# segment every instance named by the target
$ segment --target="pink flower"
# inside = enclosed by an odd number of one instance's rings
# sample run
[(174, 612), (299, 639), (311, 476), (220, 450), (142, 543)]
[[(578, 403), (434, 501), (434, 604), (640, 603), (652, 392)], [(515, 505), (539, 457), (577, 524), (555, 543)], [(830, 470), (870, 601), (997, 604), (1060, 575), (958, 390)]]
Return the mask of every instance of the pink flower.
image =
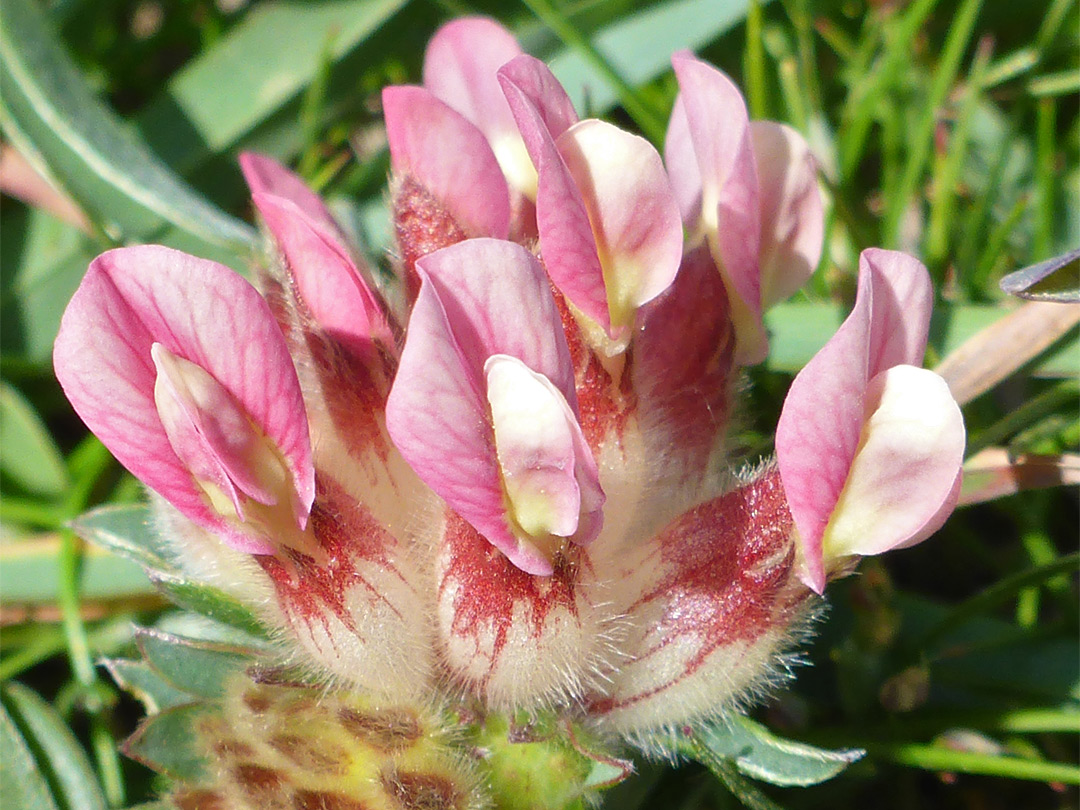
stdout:
[(856, 308), (839, 333), (794, 382), (777, 435), (778, 462), (733, 472), (724, 447), (740, 364), (759, 358), (765, 347), (760, 312), (803, 280), (821, 250), (820, 202), (806, 144), (780, 125), (751, 125), (736, 91), (719, 72), (685, 55), (674, 59), (681, 90), (668, 141), (668, 168), (645, 140), (597, 120), (580, 121), (554, 76), (491, 21), (468, 18), (438, 32), (425, 58), (425, 87), (390, 87), (384, 92), (399, 264), (387, 282), (369, 269), (320, 200), (292, 173), (267, 158), (246, 154), (240, 161), (268, 239), (256, 289), (224, 268), (165, 248), (128, 248), (96, 259), (65, 316), (55, 355), (57, 375), (80, 415), (122, 462), (162, 497), (154, 510), (188, 575), (207, 577), (253, 607), (310, 669), (383, 699), (438, 695), (480, 712), (554, 709), (630, 741), (720, 715), (779, 678), (784, 655), (837, 560), (919, 541), (939, 525), (953, 505), (964, 436), (958, 412), (937, 377), (920, 369), (930, 301), (925, 271), (901, 254), (865, 253)]
[(162, 247), (137, 247), (111, 251), (94, 260), (65, 313), (53, 352), (56, 375), (77, 412), (121, 463), (193, 521), (220, 534), (229, 546), (248, 553), (273, 554), (286, 547), (306, 551), (314, 545), (307, 527), (315, 486), (305, 411), (297, 378), (284, 340), (266, 303), (248, 283), (225, 267)]
[(771, 122), (750, 122), (743, 98), (733, 83), (717, 69), (683, 51), (671, 58), (680, 88), (671, 117), (665, 147), (665, 158), (691, 244), (704, 238), (723, 277), (731, 306), (737, 341), (736, 362), (741, 365), (760, 363), (769, 348), (762, 321), (762, 311), (798, 290), (809, 277), (820, 259), (824, 231), (822, 205), (817, 187), (815, 163), (803, 138), (788, 126)]
[[(645, 140), (599, 120), (577, 121), (567, 96), (550, 71), (536, 59), (523, 55), (502, 66), (498, 76), (537, 173), (536, 211), (541, 254), (554, 284), (585, 319), (587, 337), (606, 354), (616, 354), (627, 346), (638, 308), (664, 291), (674, 280), (681, 256), (682, 231), (675, 199), (657, 151)], [(594, 334), (598, 326), (604, 337)]]
[(776, 445), (780, 473), (798, 532), (802, 580), (821, 594), (831, 569), (844, 557), (870, 555), (919, 543), (940, 528), (957, 503), (965, 441), (963, 418), (943, 378), (920, 367), (926, 344), (933, 292), (926, 269), (911, 257), (891, 251), (866, 250), (860, 258), (858, 294), (854, 308), (837, 333), (794, 379), (777, 426)]
[(395, 444), (424, 481), (519, 568), (531, 574), (551, 575), (555, 551), (564, 539), (587, 545), (600, 531), (603, 501), (596, 466), (577, 420), (577, 406), (570, 355), (543, 269), (525, 249), (505, 241), (474, 239), (430, 254), (418, 262), (423, 281), (411, 318), (406, 344), (387, 408), (388, 427)]

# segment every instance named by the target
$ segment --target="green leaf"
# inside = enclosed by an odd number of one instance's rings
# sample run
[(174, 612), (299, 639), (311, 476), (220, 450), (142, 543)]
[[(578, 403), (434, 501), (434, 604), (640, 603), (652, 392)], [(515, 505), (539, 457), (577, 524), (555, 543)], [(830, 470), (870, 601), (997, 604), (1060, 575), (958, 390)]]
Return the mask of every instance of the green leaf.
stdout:
[(1010, 294), (1027, 299), (1049, 301), (1061, 303), (1080, 303), (1080, 250), (1075, 250), (1068, 253), (1009, 274), (1001, 279), (1000, 285), (1002, 290)]
[(268, 638), (268, 630), (252, 611), (238, 600), (214, 587), (192, 580), (180, 574), (171, 574), (160, 571), (150, 571), (150, 579), (176, 604), (214, 620), (240, 629), (257, 638)]
[(145, 719), (133, 735), (123, 744), (122, 749), (126, 755), (157, 771), (176, 779), (195, 782), (205, 778), (207, 763), (205, 755), (199, 750), (195, 724), (214, 710), (204, 705), (189, 704), (170, 709)]
[(101, 507), (83, 515), (72, 523), (72, 528), (81, 536), (143, 566), (152, 582), (178, 605), (228, 625), (236, 627), (257, 638), (266, 638), (267, 629), (251, 610), (233, 597), (212, 586), (190, 579), (170, 560), (172, 553), (153, 525), (150, 507), (144, 504)]
[(34, 363), (43, 363), (49, 360), (62, 313), (96, 252), (94, 244), (77, 229), (41, 210), (5, 205), (2, 213), (4, 237), (0, 242), (0, 344), (6, 357), (18, 356)]
[[(60, 810), (105, 810), (107, 803), (85, 752), (57, 712), (31, 689), (12, 683), (3, 687), (2, 696), (4, 712), (0, 721), (4, 738), (12, 731), (22, 738), (5, 742), (0, 764), (4, 777), (0, 779), (0, 791), (5, 799), (4, 806), (32, 808), (56, 806)], [(35, 791), (39, 776), (51, 787), (52, 799), (46, 804), (25, 800), (31, 798), (21, 789), (32, 786)], [(36, 762), (32, 764), (32, 770), (22, 770), (28, 766), (20, 755), (25, 751), (31, 752)], [(19, 784), (15, 791), (9, 793), (10, 779)], [(19, 769), (20, 773), (14, 776), (7, 773), (9, 767)], [(14, 801), (13, 796), (25, 796), (23, 803)]]
[(336, 64), (370, 38), (404, 4), (404, 0), (326, 0), (322, 2), (257, 4), (229, 34), (190, 63), (170, 81), (165, 92), (139, 114), (137, 124), (147, 141), (155, 145), (163, 159), (180, 173), (189, 174), (209, 157), (226, 153), (300, 95), (314, 81), (321, 64), (314, 56), (325, 50), (329, 59)]
[(72, 522), (71, 527), (81, 537), (153, 571), (161, 570), (174, 573), (178, 568), (171, 562), (169, 549), (154, 527), (150, 507), (144, 503), (101, 507), (84, 514)]
[(138, 661), (123, 659), (105, 659), (103, 663), (117, 684), (135, 697), (142, 703), (148, 714), (156, 714), (168, 709), (193, 702), (193, 695), (176, 688), (166, 680), (145, 661)]
[(4, 25), (0, 31), (0, 92), (5, 132), (20, 141), (29, 141), (31, 153), (39, 153), (51, 172), (78, 203), (119, 239), (144, 239), (170, 225), (201, 243), (247, 253), (254, 244), (254, 230), (220, 211), (188, 187), (93, 96), (37, 5), (31, 0), (8, 0), (5, 4)]
[(38, 810), (60, 810), (50, 794), (49, 786), (28, 744), (4, 706), (0, 706), (0, 745), (5, 753), (0, 758), (0, 795), (13, 806)]
[(208, 699), (217, 699), (223, 696), (226, 681), (231, 674), (242, 671), (252, 664), (251, 651), (230, 645), (194, 641), (159, 631), (142, 628), (136, 631), (136, 642), (148, 665), (169, 684), (193, 696)]
[[(592, 46), (631, 87), (648, 82), (670, 69), (671, 53), (682, 48), (697, 49), (711, 42), (743, 20), (748, 10), (749, 0), (667, 0), (647, 9), (621, 18), (592, 37)], [(562, 83), (578, 110), (589, 110), (591, 115), (609, 111), (618, 101), (618, 91), (582, 52), (568, 49), (550, 61), (550, 67)]]
[[(58, 567), (61, 539), (55, 534), (29, 540), (0, 544), (0, 562), (3, 570), (4, 584), (0, 601), (5, 604), (22, 603), (53, 603), (58, 600), (60, 581)], [(96, 548), (89, 548), (83, 556), (80, 574), (80, 594), (83, 599), (100, 600), (120, 600), (151, 595), (156, 592), (143, 569), (130, 561)]]
[(70, 483), (62, 456), (40, 418), (23, 396), (15, 388), (0, 382), (0, 444), (4, 449), (0, 462), (0, 470), (31, 492), (56, 497), (63, 493)]
[(745, 717), (735, 716), (725, 723), (715, 723), (696, 732), (687, 754), (699, 759), (702, 748), (706, 749), (710, 756), (731, 760), (740, 772), (748, 776), (780, 786), (808, 786), (831, 779), (866, 753), (862, 750), (848, 749), (833, 751), (777, 737), (761, 725)]

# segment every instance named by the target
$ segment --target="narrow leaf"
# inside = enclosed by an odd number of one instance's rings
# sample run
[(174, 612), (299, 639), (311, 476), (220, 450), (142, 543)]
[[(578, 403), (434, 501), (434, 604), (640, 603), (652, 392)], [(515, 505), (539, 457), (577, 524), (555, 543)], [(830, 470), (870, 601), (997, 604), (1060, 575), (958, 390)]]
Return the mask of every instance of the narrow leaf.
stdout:
[[(289, 104), (297, 101), (323, 67), (314, 55), (323, 52), (334, 65), (335, 76), (344, 72), (341, 62), (363, 44), (372, 41), (372, 35), (404, 5), (404, 0), (326, 0), (315, 3), (271, 3), (254, 5), (239, 24), (214, 45), (189, 63), (171, 79), (164, 93), (139, 114), (136, 121), (144, 137), (173, 168), (187, 175), (208, 159), (228, 152)], [(356, 92), (355, 76), (348, 82), (349, 92)]]
[(143, 566), (152, 571), (177, 572), (177, 567), (169, 561), (170, 552), (164, 540), (159, 535), (153, 525), (150, 507), (144, 504), (104, 506), (82, 515), (71, 524), (74, 531), (83, 538)]
[(155, 630), (141, 629), (136, 632), (136, 642), (150, 667), (170, 685), (193, 696), (209, 699), (221, 698), (224, 693), (225, 683), (229, 675), (243, 670), (252, 663), (249, 651), (229, 645), (194, 641)]
[(1024, 455), (1013, 457), (1007, 449), (999, 447), (990, 447), (969, 459), (964, 466), (962, 487), (958, 505), (968, 505), (992, 500), (1030, 489), (1038, 489), (1059, 486), (1074, 486), (1080, 484), (1080, 455), (1071, 453), (1058, 455)]
[(103, 664), (120, 687), (134, 696), (142, 703), (148, 714), (156, 714), (173, 707), (193, 702), (192, 694), (178, 689), (167, 681), (145, 661), (137, 661), (122, 659), (104, 659)]
[(0, 745), (5, 753), (0, 758), (0, 793), (4, 798), (5, 804), (10, 803), (14, 807), (33, 808), (37, 810), (60, 810), (52, 797), (44, 775), (36, 762), (28, 744), (6, 708), (0, 706)]
[(170, 709), (146, 719), (123, 745), (123, 753), (155, 770), (177, 779), (195, 782), (205, 777), (207, 764), (205, 756), (200, 752), (195, 728), (200, 719), (212, 711), (209, 706), (191, 704)]
[(63, 493), (70, 483), (60, 452), (41, 420), (28, 401), (15, 388), (0, 382), (0, 445), (5, 449), (0, 458), (0, 470), (31, 492), (54, 497)]
[(0, 94), (3, 98), (3, 120), (14, 123), (14, 131), (26, 137), (74, 199), (95, 218), (125, 238), (144, 238), (170, 224), (205, 243), (247, 251), (254, 243), (253, 229), (218, 210), (184, 184), (94, 97), (47, 22), (42, 10), (30, 0), (12, 0), (5, 4), (4, 26), (0, 30)]
[(866, 752), (857, 749), (827, 750), (775, 736), (764, 727), (746, 717), (736, 716), (727, 723), (717, 723), (706, 727), (694, 735), (697, 743), (716, 756), (733, 760), (739, 771), (748, 776), (780, 786), (808, 786), (831, 779), (853, 762), (861, 758)]
[[(51, 787), (56, 804), (61, 810), (105, 810), (107, 804), (94, 771), (85, 752), (56, 710), (34, 692), (18, 684), (9, 684), (3, 689), (2, 697), (5, 711), (4, 720), (10, 720), (18, 729), (38, 760), (38, 766)], [(6, 744), (1, 759), (5, 772), (8, 764), (14, 764), (13, 747)], [(12, 798), (7, 791), (7, 780), (0, 780), (3, 785), (4, 805)], [(11, 805), (11, 807), (37, 808), (41, 805), (31, 803)]]
[(176, 604), (219, 622), (238, 628), (257, 638), (267, 638), (267, 629), (250, 609), (234, 598), (211, 586), (191, 580), (179, 574), (172, 574), (161, 571), (150, 571), (150, 579)]
[(1002, 278), (1000, 283), (1001, 289), (1005, 292), (1025, 299), (1061, 303), (1080, 303), (1080, 250), (1075, 250), (1060, 256), (1014, 272)]

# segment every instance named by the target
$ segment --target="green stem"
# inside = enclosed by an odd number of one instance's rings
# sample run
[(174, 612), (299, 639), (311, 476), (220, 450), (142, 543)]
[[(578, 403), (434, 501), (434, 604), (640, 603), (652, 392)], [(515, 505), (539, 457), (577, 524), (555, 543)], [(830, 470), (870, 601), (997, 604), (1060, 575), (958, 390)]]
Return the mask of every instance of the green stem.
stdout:
[(934, 771), (976, 774), (1045, 782), (1057, 782), (1076, 785), (1080, 783), (1080, 768), (1070, 764), (952, 750), (940, 746), (910, 743), (873, 743), (864, 745), (871, 756), (901, 765)]
[(1055, 153), (1056, 107), (1054, 98), (1043, 98), (1038, 101), (1036, 109), (1036, 182), (1035, 227), (1031, 258), (1037, 261), (1048, 258), (1051, 253), (1054, 219)]
[(1073, 380), (1064, 380), (1052, 388), (1029, 400), (1007, 414), (1004, 418), (969, 437), (967, 452), (969, 458), (986, 448), (1000, 443), (1007, 438), (1036, 423), (1066, 406), (1070, 407), (1080, 394), (1080, 382)]
[(646, 105), (635, 91), (583, 34), (559, 11), (547, 0), (523, 0), (524, 4), (568, 46), (580, 53), (584, 59), (608, 81), (617, 92), (622, 105), (649, 140), (656, 144), (662, 144), (666, 130), (666, 123)]
[(897, 245), (901, 222), (922, 177), (933, 143), (938, 113), (955, 81), (962, 57), (972, 34), (975, 22), (984, 0), (966, 0), (953, 18), (940, 59), (934, 70), (929, 97), (923, 104), (923, 113), (914, 133), (909, 140), (909, 154), (897, 192), (891, 199), (886, 212), (883, 230), (884, 245), (888, 247)]
[(764, 119), (768, 117), (768, 110), (766, 90), (765, 61), (761, 0), (750, 0), (746, 23), (746, 46), (744, 54), (744, 71), (747, 83), (747, 101), (751, 119)]
[(1041, 583), (1059, 574), (1072, 571), (1080, 566), (1080, 552), (1075, 552), (1058, 559), (1051, 563), (1035, 567), (1004, 578), (980, 593), (955, 606), (935, 625), (920, 638), (915, 646), (919, 649), (927, 649), (954, 630), (971, 619), (1012, 598), (1024, 588)]

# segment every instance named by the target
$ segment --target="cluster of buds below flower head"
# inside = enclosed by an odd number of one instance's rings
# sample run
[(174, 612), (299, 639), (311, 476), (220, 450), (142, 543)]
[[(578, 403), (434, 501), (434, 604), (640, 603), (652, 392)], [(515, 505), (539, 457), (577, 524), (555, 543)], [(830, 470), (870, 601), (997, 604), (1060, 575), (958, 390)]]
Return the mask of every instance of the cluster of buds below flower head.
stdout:
[(824, 225), (814, 163), (804, 139), (783, 124), (750, 121), (741, 94), (721, 72), (684, 52), (672, 58), (679, 88), (663, 158), (647, 141), (600, 120), (581, 120), (553, 74), (491, 20), (464, 19), (441, 28), (427, 49), (423, 86), (388, 87), (382, 95), (392, 162), (392, 204), (399, 251), (396, 279), (384, 280), (363, 262), (321, 201), (294, 175), (264, 156), (240, 159), (274, 257), (253, 285), (220, 265), (161, 247), (127, 247), (96, 258), (67, 310), (54, 352), (57, 376), (78, 413), (123, 464), (155, 492), (159, 521), (184, 565), (257, 607), (316, 671), (386, 700), (461, 695), (490, 712), (558, 708), (613, 734), (637, 740), (735, 708), (771, 679), (828, 579), (850, 570), (852, 558), (918, 542), (938, 528), (956, 503), (965, 435), (959, 411), (942, 379), (921, 368), (932, 296), (926, 269), (905, 254), (869, 249), (861, 257), (857, 304), (837, 334), (794, 381), (778, 426), (775, 460), (738, 472), (727, 470), (723, 449), (741, 367), (762, 361), (769, 351), (762, 310), (800, 287), (820, 260)]

